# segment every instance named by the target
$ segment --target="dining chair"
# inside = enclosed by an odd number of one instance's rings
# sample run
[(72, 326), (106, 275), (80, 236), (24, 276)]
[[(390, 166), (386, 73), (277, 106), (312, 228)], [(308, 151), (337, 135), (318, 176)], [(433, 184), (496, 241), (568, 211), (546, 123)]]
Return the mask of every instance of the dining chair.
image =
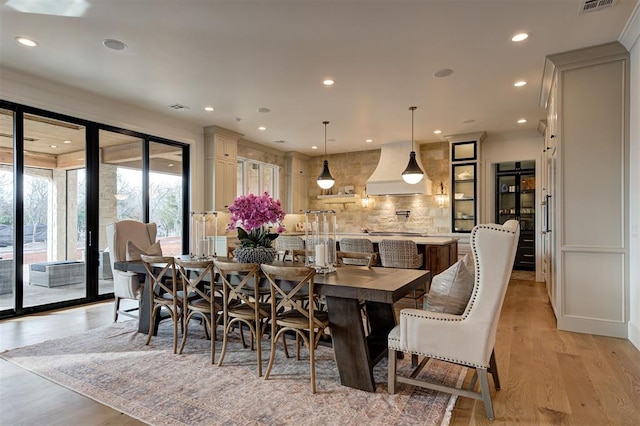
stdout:
[(278, 257), (282, 260), (286, 260), (288, 255), (292, 254), (294, 250), (305, 250), (305, 244), (304, 239), (298, 236), (292, 235), (279, 235), (275, 242), (276, 247), (278, 251)]
[(183, 330), (182, 341), (178, 353), (182, 355), (188, 336), (188, 330), (189, 322), (194, 318), (200, 318), (206, 335), (211, 341), (211, 363), (215, 363), (215, 351), (216, 329), (220, 319), (219, 314), (222, 310), (222, 296), (217, 294), (214, 278), (214, 271), (213, 260), (188, 260), (176, 258), (175, 263), (178, 268), (179, 274), (182, 281), (183, 297), (182, 320)]
[[(423, 263), (423, 256), (418, 253), (417, 245), (414, 241), (409, 240), (382, 239), (379, 244), (379, 256), (382, 267), (413, 269), (417, 269), (422, 267)], [(414, 307), (418, 308), (420, 299), (426, 294), (427, 288), (426, 282), (424, 288), (417, 290), (413, 290), (412, 294), (408, 296), (414, 300)]]
[(337, 251), (336, 254), (338, 265), (363, 266), (369, 268), (374, 265), (377, 259), (377, 253), (371, 252), (359, 252), (341, 251)]
[(223, 345), (218, 363), (218, 367), (222, 365), (227, 350), (228, 340), (233, 327), (238, 325), (242, 337), (242, 325), (246, 325), (250, 329), (252, 346), (255, 339), (255, 345), (257, 361), (257, 376), (262, 377), (262, 355), (261, 340), (266, 326), (271, 315), (270, 304), (261, 301), (266, 294), (266, 287), (261, 290), (259, 274), (260, 265), (253, 263), (241, 263), (226, 261), (214, 260), (214, 267), (219, 274), (223, 297)]
[(178, 330), (178, 326), (181, 322), (182, 308), (183, 303), (182, 298), (182, 289), (177, 279), (175, 264), (175, 258), (171, 256), (152, 256), (141, 254), (140, 258), (146, 270), (150, 281), (149, 290), (149, 295), (150, 311), (151, 315), (148, 336), (145, 344), (149, 345), (151, 339), (155, 332), (156, 321), (162, 309), (168, 312), (173, 323), (173, 354), (177, 353)]
[[(339, 242), (340, 251), (349, 252), (375, 253), (375, 250), (372, 241), (366, 238), (342, 238)], [(362, 265), (366, 263), (357, 259), (348, 259), (346, 264), (360, 264)]]
[(309, 351), (311, 391), (316, 394), (315, 365), (315, 350), (324, 331), (329, 324), (327, 311), (317, 311), (314, 290), (314, 283), (315, 269), (301, 266), (280, 266), (264, 264), (260, 268), (270, 283), (271, 325), (271, 351), (268, 366), (265, 375), (265, 380), (269, 378), (270, 373), (275, 361), (276, 345), (278, 338), (288, 332), (296, 333), (296, 341), (299, 359), (299, 342), (301, 338)]
[[(498, 321), (511, 274), (517, 248), (520, 229), (517, 220), (508, 220), (504, 225), (490, 224), (477, 225), (472, 230), (470, 238), (471, 249), (475, 262), (475, 282), (472, 295), (463, 313), (459, 315), (448, 313), (406, 308), (401, 310), (399, 324), (388, 334), (388, 393), (394, 394), (398, 382), (477, 399), (484, 402), (487, 417), (493, 421), (494, 415), (487, 373), (491, 373), (496, 390), (500, 390), (500, 384), (494, 350)], [(435, 384), (419, 378), (418, 374), (425, 367), (429, 358), (473, 368), (475, 372), (468, 389), (461, 389)], [(425, 356), (423, 360), (409, 376), (397, 374), (396, 358), (399, 352)], [(479, 381), (479, 392), (474, 391), (475, 383)]]
[[(161, 248), (156, 240), (157, 228), (156, 223), (144, 223), (139, 221), (127, 219), (108, 224), (105, 228), (107, 240), (108, 255), (112, 272), (114, 290), (114, 322), (117, 322), (119, 314), (134, 318), (139, 318), (130, 312), (138, 310), (144, 286), (144, 280), (140, 278), (139, 274), (135, 272), (116, 270), (113, 264), (118, 261), (139, 260), (142, 250), (148, 255), (162, 255)], [(137, 300), (138, 306), (128, 309), (120, 309), (121, 299)], [(139, 250), (135, 250), (136, 246)]]

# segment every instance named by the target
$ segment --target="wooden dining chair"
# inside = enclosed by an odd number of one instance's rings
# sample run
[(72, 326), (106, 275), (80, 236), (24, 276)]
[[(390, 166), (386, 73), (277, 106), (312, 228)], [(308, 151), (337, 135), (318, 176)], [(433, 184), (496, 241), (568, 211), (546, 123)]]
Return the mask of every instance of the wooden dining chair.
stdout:
[(359, 252), (337, 251), (336, 255), (337, 257), (338, 265), (363, 266), (369, 268), (374, 265), (377, 259), (377, 253), (369, 252)]
[(317, 311), (314, 290), (314, 283), (315, 269), (306, 267), (290, 266), (279, 266), (263, 264), (260, 268), (269, 281), (271, 295), (270, 299), (271, 307), (271, 352), (265, 378), (268, 379), (275, 360), (276, 343), (279, 337), (288, 332), (294, 332), (296, 336), (296, 342), (299, 352), (299, 338), (303, 341), (309, 352), (311, 391), (316, 394), (315, 371), (315, 350), (324, 331), (329, 324), (327, 311)]
[(187, 297), (182, 297), (183, 304), (182, 313), (183, 332), (182, 341), (178, 353), (182, 355), (188, 336), (188, 326), (191, 319), (201, 317), (206, 336), (211, 339), (211, 363), (215, 363), (215, 351), (216, 329), (220, 319), (219, 313), (222, 312), (222, 295), (216, 295), (213, 260), (186, 260), (178, 258), (175, 261), (182, 283), (182, 288)]
[(181, 313), (183, 302), (182, 297), (183, 295), (181, 286), (177, 280), (175, 264), (175, 258), (170, 256), (150, 256), (142, 254), (140, 258), (146, 270), (150, 280), (149, 290), (150, 316), (151, 314), (148, 336), (145, 344), (149, 345), (153, 334), (154, 336), (157, 319), (162, 309), (168, 312), (173, 323), (173, 354), (177, 353), (178, 330), (178, 326), (181, 321)]
[(259, 276), (260, 265), (253, 263), (242, 263), (214, 260), (214, 268), (219, 274), (223, 295), (223, 328), (224, 332), (223, 343), (218, 366), (222, 365), (227, 348), (229, 336), (234, 326), (238, 326), (242, 336), (242, 324), (246, 325), (249, 329), (251, 334), (251, 342), (255, 341), (257, 361), (257, 371), (258, 377), (262, 377), (262, 358), (261, 339), (268, 321), (271, 316), (270, 305), (261, 301), (267, 290), (261, 290)]

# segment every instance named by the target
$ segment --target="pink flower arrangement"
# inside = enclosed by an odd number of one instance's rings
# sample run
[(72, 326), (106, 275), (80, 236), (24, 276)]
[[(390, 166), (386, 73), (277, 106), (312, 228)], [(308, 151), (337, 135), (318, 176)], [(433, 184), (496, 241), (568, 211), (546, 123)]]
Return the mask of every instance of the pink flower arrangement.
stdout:
[[(241, 243), (241, 247), (271, 247), (271, 242), (278, 237), (278, 233), (283, 232), (285, 229), (282, 223), (285, 216), (285, 212), (282, 208), (280, 200), (275, 200), (266, 192), (259, 196), (253, 194), (237, 197), (232, 204), (228, 208), (231, 214), (229, 230), (237, 229), (239, 238)], [(276, 227), (276, 233), (268, 233), (269, 227)]]

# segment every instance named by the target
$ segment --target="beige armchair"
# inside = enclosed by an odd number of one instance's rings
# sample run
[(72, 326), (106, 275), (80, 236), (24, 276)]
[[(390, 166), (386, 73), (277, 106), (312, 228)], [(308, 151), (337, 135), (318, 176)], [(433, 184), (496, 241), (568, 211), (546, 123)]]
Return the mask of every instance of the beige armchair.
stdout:
[[(143, 251), (148, 250), (156, 241), (157, 227), (155, 223), (145, 223), (134, 220), (123, 220), (110, 224), (106, 225), (106, 230), (110, 261), (114, 284), (114, 294), (115, 298), (114, 313), (114, 322), (116, 322), (119, 314), (135, 318), (130, 312), (137, 309), (120, 310), (120, 303), (121, 299), (130, 299), (137, 300), (139, 304), (144, 286), (144, 280), (141, 281), (138, 274), (134, 272), (115, 270), (113, 265), (117, 261), (126, 261), (128, 241), (131, 241), (135, 246)], [(143, 254), (150, 254), (161, 255), (161, 253), (145, 253)], [(137, 253), (138, 259), (141, 253)], [(135, 257), (135, 253), (130, 255)]]
[[(488, 224), (475, 226), (471, 234), (471, 247), (475, 265), (475, 282), (469, 303), (461, 315), (434, 312), (418, 309), (402, 309), (400, 313), (400, 323), (388, 335), (389, 354), (388, 375), (388, 390), (391, 394), (395, 393), (396, 382), (400, 382), (477, 399), (484, 402), (487, 418), (493, 419), (494, 415), (487, 374), (491, 372), (496, 390), (500, 388), (494, 351), (498, 321), (516, 253), (519, 234), (519, 225), (517, 221), (511, 220), (502, 225)], [(425, 365), (429, 357), (475, 369), (475, 375), (468, 390), (446, 387), (416, 379), (418, 371), (414, 371), (409, 377), (396, 375), (396, 361), (397, 351), (426, 357), (418, 367), (420, 371)], [(476, 381), (479, 381), (480, 392), (473, 391)]]

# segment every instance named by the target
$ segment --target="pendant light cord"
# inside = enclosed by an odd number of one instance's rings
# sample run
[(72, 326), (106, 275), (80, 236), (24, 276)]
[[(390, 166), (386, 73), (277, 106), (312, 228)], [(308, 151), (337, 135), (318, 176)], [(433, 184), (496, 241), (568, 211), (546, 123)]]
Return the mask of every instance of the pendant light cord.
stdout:
[(411, 114), (412, 120), (411, 118), (412, 124), (411, 126), (412, 130), (412, 135), (411, 139), (412, 145), (412, 153), (414, 150), (414, 112), (417, 107), (415, 106), (413, 106), (409, 108), (412, 112), (412, 116)]
[(323, 121), (324, 127), (324, 150), (325, 160), (327, 157), (327, 124), (329, 124), (329, 121)]

